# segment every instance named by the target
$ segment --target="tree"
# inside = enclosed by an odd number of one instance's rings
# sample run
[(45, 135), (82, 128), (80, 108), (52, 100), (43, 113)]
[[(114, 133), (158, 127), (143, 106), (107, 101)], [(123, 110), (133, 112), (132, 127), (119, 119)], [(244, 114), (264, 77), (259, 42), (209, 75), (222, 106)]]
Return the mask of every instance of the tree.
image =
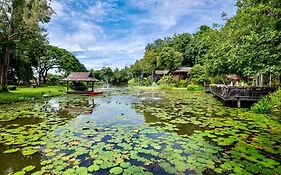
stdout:
[(2, 0), (0, 3), (0, 30), (2, 34), (1, 47), (2, 52), (2, 56), (0, 60), (0, 83), (2, 91), (7, 91), (7, 81), (8, 73), (12, 51), (12, 49), (15, 45), (16, 42), (21, 42), (18, 40), (22, 31), (33, 30), (37, 31), (40, 30), (39, 22), (48, 22), (50, 18), (49, 18), (52, 12), (47, 0), (31, 0), (27, 1), (19, 0)]
[(80, 63), (80, 61), (72, 54), (66, 50), (64, 49), (49, 45), (46, 48), (46, 52), (44, 56), (40, 57), (38, 61), (37, 70), (38, 70), (39, 78), (39, 82), (44, 81), (42, 82), (46, 83), (46, 78), (49, 70), (57, 68), (60, 72), (62, 72), (67, 75), (68, 74), (72, 72), (86, 72), (87, 70), (84, 65)]
[(166, 47), (162, 48), (157, 57), (157, 68), (160, 69), (174, 69), (176, 67), (181, 66), (183, 61), (183, 57), (181, 53), (170, 47)]
[(172, 38), (171, 42), (170, 47), (172, 47), (177, 51), (181, 53), (183, 57), (183, 60), (182, 65), (188, 66), (192, 66), (191, 67), (195, 64), (195, 60), (191, 57), (187, 51), (189, 46), (189, 44), (193, 39), (191, 35), (187, 33), (183, 33), (183, 34), (174, 35)]

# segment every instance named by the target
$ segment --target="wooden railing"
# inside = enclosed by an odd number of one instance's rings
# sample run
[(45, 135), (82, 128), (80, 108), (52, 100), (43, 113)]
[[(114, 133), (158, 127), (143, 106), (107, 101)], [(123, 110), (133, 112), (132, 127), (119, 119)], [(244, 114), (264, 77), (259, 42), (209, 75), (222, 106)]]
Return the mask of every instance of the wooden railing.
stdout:
[(235, 86), (219, 85), (211, 85), (209, 86), (205, 86), (205, 90), (207, 90), (218, 96), (224, 100), (226, 101), (231, 100), (231, 101), (235, 100), (248, 101), (257, 101), (263, 97), (264, 96), (269, 94), (270, 93), (275, 91), (276, 89), (277, 88), (261, 87), (239, 87)]

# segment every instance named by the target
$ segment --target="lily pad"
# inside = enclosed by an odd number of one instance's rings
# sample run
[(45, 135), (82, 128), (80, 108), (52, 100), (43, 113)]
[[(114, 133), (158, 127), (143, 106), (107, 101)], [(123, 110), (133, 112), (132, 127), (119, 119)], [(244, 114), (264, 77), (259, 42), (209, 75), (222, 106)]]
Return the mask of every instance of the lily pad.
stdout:
[(25, 167), (24, 166), (23, 171), (28, 172), (33, 170), (34, 168), (35, 170), (35, 166), (31, 165)]
[(113, 174), (117, 175), (122, 173), (123, 172), (123, 168), (119, 167), (113, 167), (115, 168), (111, 168), (109, 172), (112, 174)]
[(18, 148), (14, 148), (16, 149), (10, 149), (3, 152), (4, 153), (6, 154), (18, 152), (20, 149)]
[(88, 166), (88, 171), (90, 172), (94, 172), (99, 170), (100, 168), (100, 166), (95, 164), (93, 166), (92, 164), (89, 168)]

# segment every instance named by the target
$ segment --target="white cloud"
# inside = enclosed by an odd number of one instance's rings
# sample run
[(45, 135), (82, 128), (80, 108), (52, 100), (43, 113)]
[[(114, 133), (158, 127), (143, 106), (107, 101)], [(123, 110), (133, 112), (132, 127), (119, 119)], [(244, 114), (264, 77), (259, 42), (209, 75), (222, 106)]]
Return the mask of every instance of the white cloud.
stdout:
[[(52, 6), (56, 13), (53, 17), (51, 22), (46, 25), (49, 34), (50, 44), (64, 48), (74, 53), (81, 62), (85, 64), (87, 68), (100, 68), (107, 65), (113, 67), (121, 67), (131, 64), (137, 59), (142, 58), (146, 44), (156, 39), (172, 35), (175, 33), (180, 33), (187, 32), (192, 33), (196, 31), (201, 24), (209, 24), (220, 21), (220, 15), (221, 11), (234, 12), (232, 4), (235, 0), (228, 1), (220, 0), (127, 0), (125, 5), (121, 7), (116, 4), (117, 0), (97, 0), (93, 1), (89, 0), (58, 0), (52, 2)], [(140, 9), (140, 11), (134, 11), (134, 9)]]

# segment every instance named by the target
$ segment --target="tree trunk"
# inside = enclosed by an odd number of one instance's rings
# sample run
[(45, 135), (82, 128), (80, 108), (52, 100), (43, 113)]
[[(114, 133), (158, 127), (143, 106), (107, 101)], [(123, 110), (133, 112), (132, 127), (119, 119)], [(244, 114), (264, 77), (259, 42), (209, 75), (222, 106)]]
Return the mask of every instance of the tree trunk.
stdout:
[(2, 68), (1, 71), (1, 83), (0, 81), (1, 87), (1, 91), (6, 92), (8, 92), (8, 74), (9, 64), (11, 51), (10, 46), (11, 45), (7, 44), (5, 50), (5, 52), (2, 66), (0, 67)]
[(1, 88), (0, 91), (7, 92), (8, 92), (8, 75), (9, 65), (11, 54), (11, 44), (13, 33), (13, 6), (12, 6), (10, 19), (9, 21), (8, 28), (8, 32), (7, 43), (4, 50), (4, 56), (1, 63), (1, 70), (0, 84)]

